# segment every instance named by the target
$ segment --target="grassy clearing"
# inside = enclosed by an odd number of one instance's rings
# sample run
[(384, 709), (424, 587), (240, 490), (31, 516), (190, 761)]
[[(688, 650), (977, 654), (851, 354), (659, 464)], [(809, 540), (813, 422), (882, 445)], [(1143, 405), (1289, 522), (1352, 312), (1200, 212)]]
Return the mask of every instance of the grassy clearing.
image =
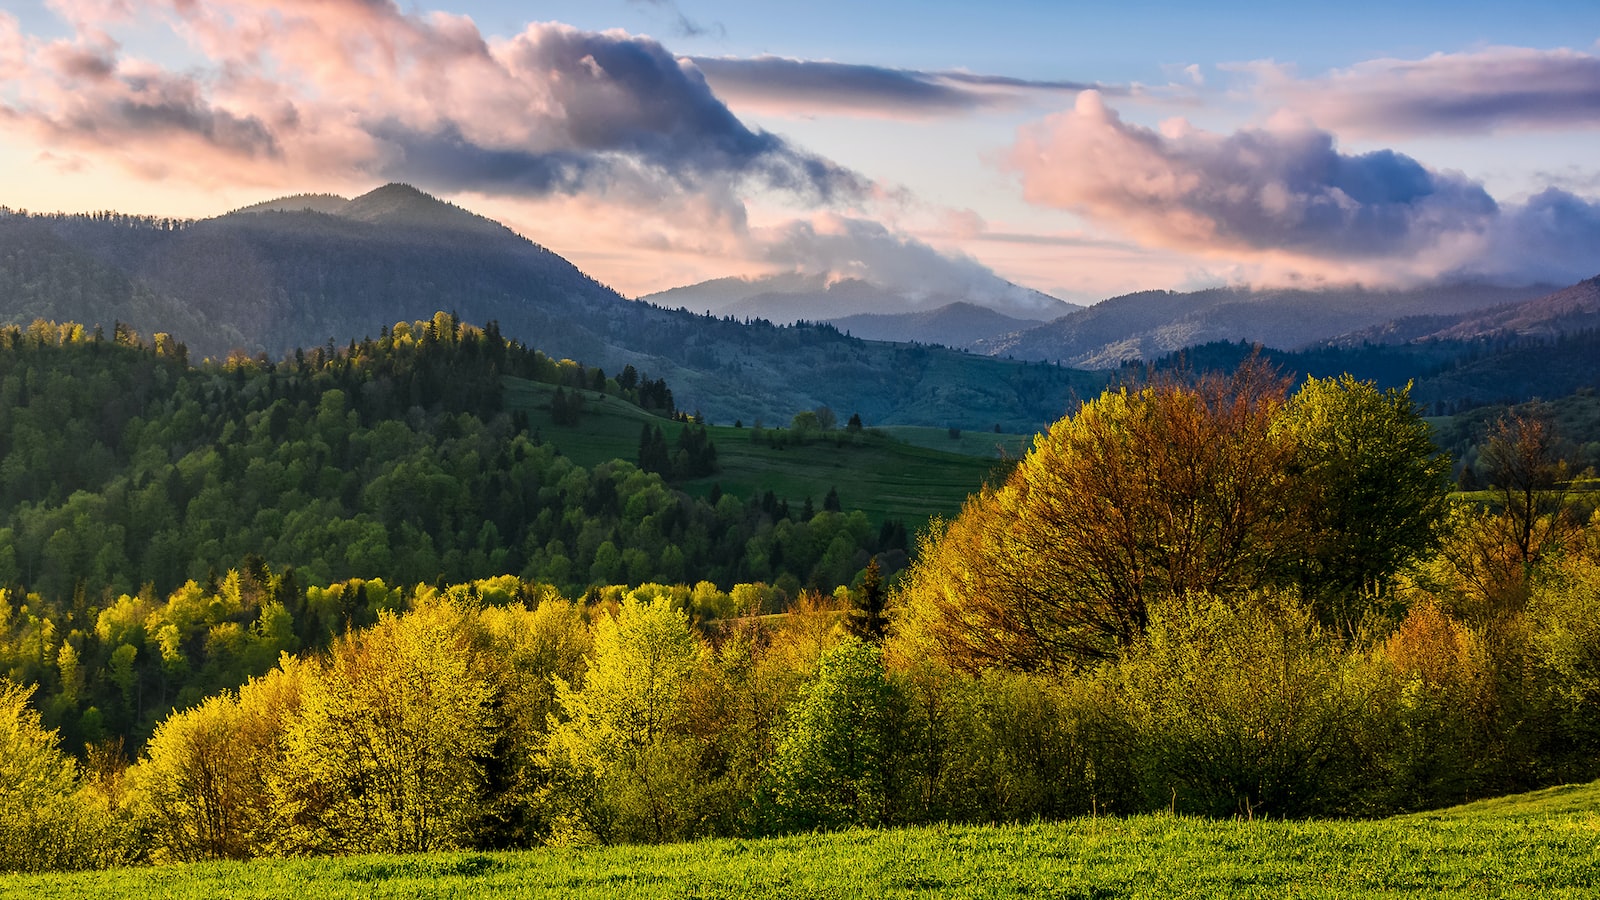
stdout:
[(953, 439), (947, 429), (912, 426), (886, 426), (879, 430), (899, 441), (916, 446), (969, 456), (1015, 460), (1021, 459), (1033, 445), (1034, 435), (962, 430)]
[[(798, 509), (809, 496), (819, 511), (830, 488), (837, 489), (844, 510), (862, 509), (875, 524), (893, 518), (917, 529), (932, 516), (954, 516), (967, 496), (1007, 464), (995, 454), (996, 438), (1023, 441), (1020, 436), (975, 433), (953, 442), (943, 429), (891, 429), (888, 435), (862, 434), (856, 441), (834, 442), (843, 432), (779, 449), (754, 440), (755, 429), (709, 426), (721, 469), (717, 474), (681, 484), (690, 495), (705, 496), (716, 486), (743, 499), (769, 491)], [(549, 404), (554, 386), (508, 379), (506, 409), (527, 412), (531, 429), (580, 465), (589, 466), (615, 458), (635, 461), (643, 424), (660, 425), (670, 446), (684, 425), (653, 416), (617, 398), (584, 391), (586, 407), (577, 426), (558, 426), (549, 419)], [(943, 450), (931, 435), (951, 446)]]
[(38, 876), (14, 876), (0, 880), (0, 897), (37, 898), (96, 896), (109, 898), (434, 897), (530, 898), (541, 897), (1031, 897), (1086, 898), (1197, 897), (1593, 897), (1600, 888), (1600, 789), (1600, 783), (1487, 801), (1451, 810), (1382, 820), (1322, 822), (1218, 821), (1152, 816), (1016, 826), (857, 831), (759, 841), (720, 840), (670, 846), (257, 861)]

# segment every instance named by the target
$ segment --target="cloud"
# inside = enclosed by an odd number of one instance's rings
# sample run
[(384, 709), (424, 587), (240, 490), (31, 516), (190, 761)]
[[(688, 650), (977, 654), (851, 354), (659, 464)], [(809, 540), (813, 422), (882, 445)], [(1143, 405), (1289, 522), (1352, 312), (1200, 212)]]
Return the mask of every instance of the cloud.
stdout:
[(757, 254), (765, 260), (795, 273), (859, 279), (905, 294), (909, 300), (926, 300), (929, 306), (942, 305), (953, 297), (1023, 314), (1045, 311), (1059, 312), (1056, 302), (1005, 280), (988, 267), (966, 255), (946, 253), (914, 237), (874, 221), (824, 212), (809, 219), (796, 219), (770, 229), (753, 232)]
[(1231, 256), (1320, 277), (1375, 282), (1480, 275), (1517, 279), (1578, 278), (1600, 270), (1600, 206), (1553, 188), (1521, 206), (1500, 205), (1481, 185), (1458, 173), (1432, 171), (1408, 156), (1387, 150), (1357, 155), (1339, 153), (1332, 134), (1284, 117), (1262, 128), (1215, 135), (1174, 119), (1158, 131), (1125, 122), (1093, 92), (1084, 92), (1073, 109), (1022, 129), (1010, 158), (1030, 203), (1076, 211), (1145, 243), (1212, 256)]
[[(866, 65), (763, 56), (754, 58), (696, 57), (692, 61), (718, 93), (735, 103), (781, 114), (825, 114), (917, 118), (965, 114), (986, 109), (1012, 106), (1029, 93), (1077, 92), (1097, 85), (1065, 81), (1040, 81), (954, 71), (931, 72)], [(1107, 87), (1103, 91), (1118, 93), (1121, 88)]]
[[(558, 24), (534, 24), (509, 39), (488, 41), (465, 16), (405, 13), (388, 0), (144, 0), (57, 0), (58, 11), (77, 29), (74, 40), (46, 42), (19, 34), (14, 18), (0, 19), (0, 66), (18, 74), (0, 101), (0, 119), (50, 145), (114, 160), (144, 174), (166, 173), (177, 146), (217, 178), (282, 183), (318, 178), (415, 180), (440, 189), (500, 190), (529, 195), (594, 191), (643, 202), (673, 193), (701, 192), (733, 199), (739, 189), (776, 190), (810, 205), (854, 201), (874, 190), (867, 179), (774, 135), (745, 125), (715, 96), (696, 67), (679, 61), (656, 41), (619, 32), (591, 33)], [(204, 56), (204, 63), (179, 72), (127, 56), (105, 32), (131, 10), (170, 27)]]
[(1309, 116), (1321, 126), (1354, 135), (1476, 134), (1523, 130), (1567, 130), (1600, 128), (1600, 55), (1564, 49), (1545, 50), (1513, 47), (1492, 47), (1470, 52), (1434, 55), (1418, 60), (1382, 59), (1364, 62), (1319, 78), (1301, 80), (1274, 66), (1260, 67), (1261, 87), (1267, 97)]

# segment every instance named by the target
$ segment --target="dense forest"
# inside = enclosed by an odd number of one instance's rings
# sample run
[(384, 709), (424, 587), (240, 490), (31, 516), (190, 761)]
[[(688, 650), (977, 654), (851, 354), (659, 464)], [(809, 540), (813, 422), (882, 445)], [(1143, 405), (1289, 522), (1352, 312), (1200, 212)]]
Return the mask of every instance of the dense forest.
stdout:
[(20, 869), (259, 856), (674, 840), (942, 821), (991, 822), (1150, 811), (1249, 817), (1372, 816), (1600, 775), (1600, 520), (1566, 460), (1547, 409), (1519, 407), (1485, 423), (1471, 466), (1481, 491), (1453, 492), (1455, 471), (1408, 391), (1343, 377), (1292, 382), (1254, 359), (1229, 374), (1163, 375), (1103, 393), (1051, 427), (1009, 475), (923, 534), (914, 564), (896, 580), (878, 565), (894, 533), (830, 508), (799, 522), (762, 497), (692, 501), (662, 479), (714, 464), (709, 441), (664, 449), (650, 425), (639, 435), (639, 462), (576, 468), (499, 406), (504, 378), (540, 378), (596, 403), (642, 399), (639, 373), (616, 377), (542, 356), (442, 315), (348, 347), (191, 368), (176, 342), (47, 325), (5, 332), (8, 462), (21, 447), (27, 467), (0, 479), (11, 513), (0, 629), (0, 743), (0, 867)]
[[(464, 582), (508, 574), (574, 597), (610, 584), (706, 584), (700, 593), (760, 582), (758, 611), (774, 612), (805, 589), (826, 594), (859, 579), (873, 554), (906, 548), (905, 528), (890, 520), (875, 528), (862, 513), (771, 496), (690, 498), (668, 480), (715, 474), (716, 446), (676, 406), (667, 384), (625, 367), (616, 377), (507, 342), (492, 324), (480, 330), (441, 313), (427, 322), (399, 323), (376, 340), (297, 352), (278, 362), (236, 355), (219, 364), (189, 365), (185, 348), (163, 333), (146, 342), (121, 325), (109, 335), (47, 322), (0, 331), (0, 627), (5, 639), (0, 669), (20, 682), (46, 685), (37, 701), (74, 746), (117, 738), (136, 748), (167, 711), (260, 674), (284, 651), (316, 649), (385, 608), (402, 608), (417, 586)], [(683, 422), (673, 443), (647, 424), (637, 458), (583, 468), (528, 427), (526, 411), (502, 409), (507, 378), (556, 384), (547, 419), (579, 428), (586, 403), (628, 403)]]

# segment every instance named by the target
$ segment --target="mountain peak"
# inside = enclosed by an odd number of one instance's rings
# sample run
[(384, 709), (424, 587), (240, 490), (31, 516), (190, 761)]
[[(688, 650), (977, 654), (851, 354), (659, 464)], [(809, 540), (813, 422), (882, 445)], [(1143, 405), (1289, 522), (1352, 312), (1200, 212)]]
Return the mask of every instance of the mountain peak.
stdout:
[(335, 213), (339, 217), (372, 223), (433, 227), (492, 224), (487, 220), (424, 192), (408, 184), (390, 183), (351, 200)]

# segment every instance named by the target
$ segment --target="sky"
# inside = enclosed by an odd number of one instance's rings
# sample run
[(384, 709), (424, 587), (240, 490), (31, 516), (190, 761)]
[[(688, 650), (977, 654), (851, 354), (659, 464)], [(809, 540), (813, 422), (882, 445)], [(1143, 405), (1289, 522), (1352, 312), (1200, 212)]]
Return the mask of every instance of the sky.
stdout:
[(503, 222), (631, 297), (719, 276), (819, 272), (917, 289), (1010, 282), (1080, 303), (1143, 289), (1188, 290), (1224, 284), (1402, 287), (1465, 280), (1565, 284), (1600, 273), (1600, 2), (1352, 1), (1336, 4), (1128, 2), (887, 0), (782, 4), (727, 0), (424, 0), (5, 0), (0, 7), (0, 204), (14, 209), (125, 212), (201, 218), (288, 193), (358, 194), (400, 180)]

